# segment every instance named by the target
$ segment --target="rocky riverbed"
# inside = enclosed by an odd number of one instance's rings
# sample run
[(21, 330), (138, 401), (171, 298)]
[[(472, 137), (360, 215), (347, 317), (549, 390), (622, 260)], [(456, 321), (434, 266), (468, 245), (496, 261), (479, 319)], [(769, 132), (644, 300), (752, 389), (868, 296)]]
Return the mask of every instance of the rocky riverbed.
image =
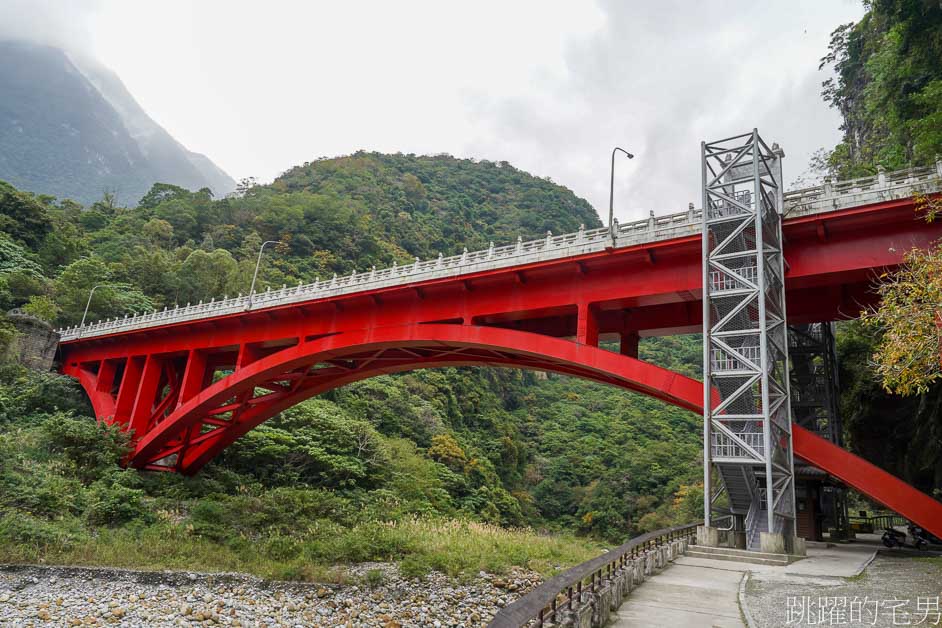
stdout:
[(421, 580), (403, 578), (393, 564), (367, 564), (350, 568), (344, 575), (349, 584), (333, 585), (269, 582), (238, 574), (209, 574), (178, 572), (147, 572), (90, 568), (18, 566), (0, 567), (0, 626), (82, 626), (91, 625), (136, 626), (189, 626), (193, 624), (239, 626), (284, 626), (426, 628), (485, 626), (498, 610), (541, 582), (539, 574), (517, 570), (501, 576), (481, 572), (477, 577), (459, 581), (434, 572)]

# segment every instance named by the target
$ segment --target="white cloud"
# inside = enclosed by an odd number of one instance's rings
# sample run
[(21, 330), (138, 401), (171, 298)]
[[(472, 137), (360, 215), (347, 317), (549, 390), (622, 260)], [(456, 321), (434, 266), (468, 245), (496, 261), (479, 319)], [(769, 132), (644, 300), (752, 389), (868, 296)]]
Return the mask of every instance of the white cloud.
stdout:
[(16, 28), (48, 41), (89, 48), (119, 74), (147, 111), (185, 145), (208, 155), (236, 178), (253, 175), (265, 180), (294, 165), (321, 156), (369, 150), (435, 153), (508, 161), (539, 176), (548, 176), (590, 200), (603, 215), (607, 214), (609, 153), (619, 143), (638, 155), (634, 161), (617, 163), (616, 214), (622, 219), (683, 209), (699, 195), (699, 143), (758, 126), (767, 141), (779, 141), (786, 151), (786, 180), (797, 179), (815, 148), (833, 145), (839, 137), (837, 116), (820, 101), (818, 63), (833, 27), (862, 15), (861, 3), (852, 0), (775, 2), (602, 1), (598, 3), (536, 0), (459, 3), (428, 0), (327, 2), (223, 0), (139, 2), (104, 0), (71, 3), (0, 0), (0, 18), (20, 14)]

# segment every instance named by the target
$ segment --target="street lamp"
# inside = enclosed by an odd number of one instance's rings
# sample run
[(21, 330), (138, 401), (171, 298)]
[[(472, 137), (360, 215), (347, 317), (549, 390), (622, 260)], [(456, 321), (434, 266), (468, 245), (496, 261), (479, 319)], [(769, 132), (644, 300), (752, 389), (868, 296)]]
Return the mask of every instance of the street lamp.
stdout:
[(102, 285), (95, 285), (91, 290), (88, 298), (80, 324), (80, 328), (84, 328), (85, 322), (92, 298), (95, 292), (99, 288), (104, 286)]
[(253, 302), (256, 282), (264, 249), (269, 244), (279, 244), (279, 241), (264, 241), (260, 248), (250, 288), (249, 295), (248, 308), (250, 308)]
[(615, 156), (618, 151), (620, 151), (626, 155), (630, 160), (635, 156), (624, 149), (619, 147), (615, 147), (612, 152), (611, 165), (610, 196), (609, 219), (609, 226), (611, 238), (614, 246), (615, 238), (613, 205), (614, 191), (614, 174)]

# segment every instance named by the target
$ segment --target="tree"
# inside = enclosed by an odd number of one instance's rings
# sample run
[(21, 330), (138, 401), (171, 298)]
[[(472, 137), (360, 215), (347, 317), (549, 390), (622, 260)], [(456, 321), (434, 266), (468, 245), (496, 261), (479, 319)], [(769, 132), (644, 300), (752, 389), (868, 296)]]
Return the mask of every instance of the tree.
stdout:
[(113, 271), (104, 261), (97, 257), (93, 256), (77, 260), (65, 267), (53, 284), (54, 300), (61, 309), (58, 322), (62, 324), (76, 324), (80, 322), (92, 289), (97, 285), (88, 308), (87, 322), (129, 314), (140, 313), (154, 309), (154, 303), (137, 287), (117, 280)]
[(884, 388), (888, 391), (903, 395), (925, 393), (932, 382), (942, 379), (940, 363), (942, 312), (942, 245), (937, 245), (928, 250), (914, 249), (906, 254), (904, 264), (895, 272), (882, 275), (877, 288), (882, 301), (878, 308), (864, 312), (862, 317), (865, 322), (881, 332), (874, 359)]
[(187, 256), (178, 273), (180, 287), (179, 296), (181, 302), (189, 302), (194, 303), (212, 298), (219, 298), (237, 291), (236, 282), (238, 278), (238, 264), (229, 252), (219, 248), (209, 253), (201, 249), (193, 251)]
[(151, 189), (142, 198), (138, 204), (138, 209), (153, 209), (164, 202), (177, 199), (186, 199), (191, 195), (189, 191), (179, 186), (159, 182), (152, 185)]
[(157, 218), (154, 218), (145, 223), (142, 232), (149, 241), (158, 246), (165, 246), (169, 244), (173, 237), (174, 232), (173, 227), (168, 221)]
[(858, 23), (841, 25), (833, 32), (828, 54), (822, 59), (821, 67), (833, 65), (836, 77), (823, 82), (823, 99), (842, 113), (844, 138), (831, 154), (830, 163), (840, 176), (846, 178), (874, 174), (879, 164), (890, 170), (931, 163), (942, 150), (942, 64), (938, 63), (942, 55), (942, 5), (936, 2), (913, 0), (876, 0), (867, 3), (869, 11)]
[(33, 249), (37, 248), (52, 229), (52, 223), (45, 206), (32, 195), (18, 190), (6, 182), (0, 181), (0, 229)]

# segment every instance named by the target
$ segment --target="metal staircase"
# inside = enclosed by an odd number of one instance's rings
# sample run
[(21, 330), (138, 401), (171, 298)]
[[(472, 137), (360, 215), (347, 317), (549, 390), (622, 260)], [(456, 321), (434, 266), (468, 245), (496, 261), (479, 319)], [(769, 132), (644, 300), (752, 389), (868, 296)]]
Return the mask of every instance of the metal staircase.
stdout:
[(781, 181), (781, 149), (768, 147), (754, 129), (751, 133), (702, 144), (703, 199), (704, 381), (704, 444), (705, 504), (705, 523), (709, 526), (719, 494), (711, 478), (714, 465), (727, 495), (729, 512), (744, 525), (747, 548), (758, 549), (761, 532), (775, 532), (791, 538), (795, 529), (795, 506), (788, 367), (788, 337), (786, 323), (781, 227), (783, 200)]

